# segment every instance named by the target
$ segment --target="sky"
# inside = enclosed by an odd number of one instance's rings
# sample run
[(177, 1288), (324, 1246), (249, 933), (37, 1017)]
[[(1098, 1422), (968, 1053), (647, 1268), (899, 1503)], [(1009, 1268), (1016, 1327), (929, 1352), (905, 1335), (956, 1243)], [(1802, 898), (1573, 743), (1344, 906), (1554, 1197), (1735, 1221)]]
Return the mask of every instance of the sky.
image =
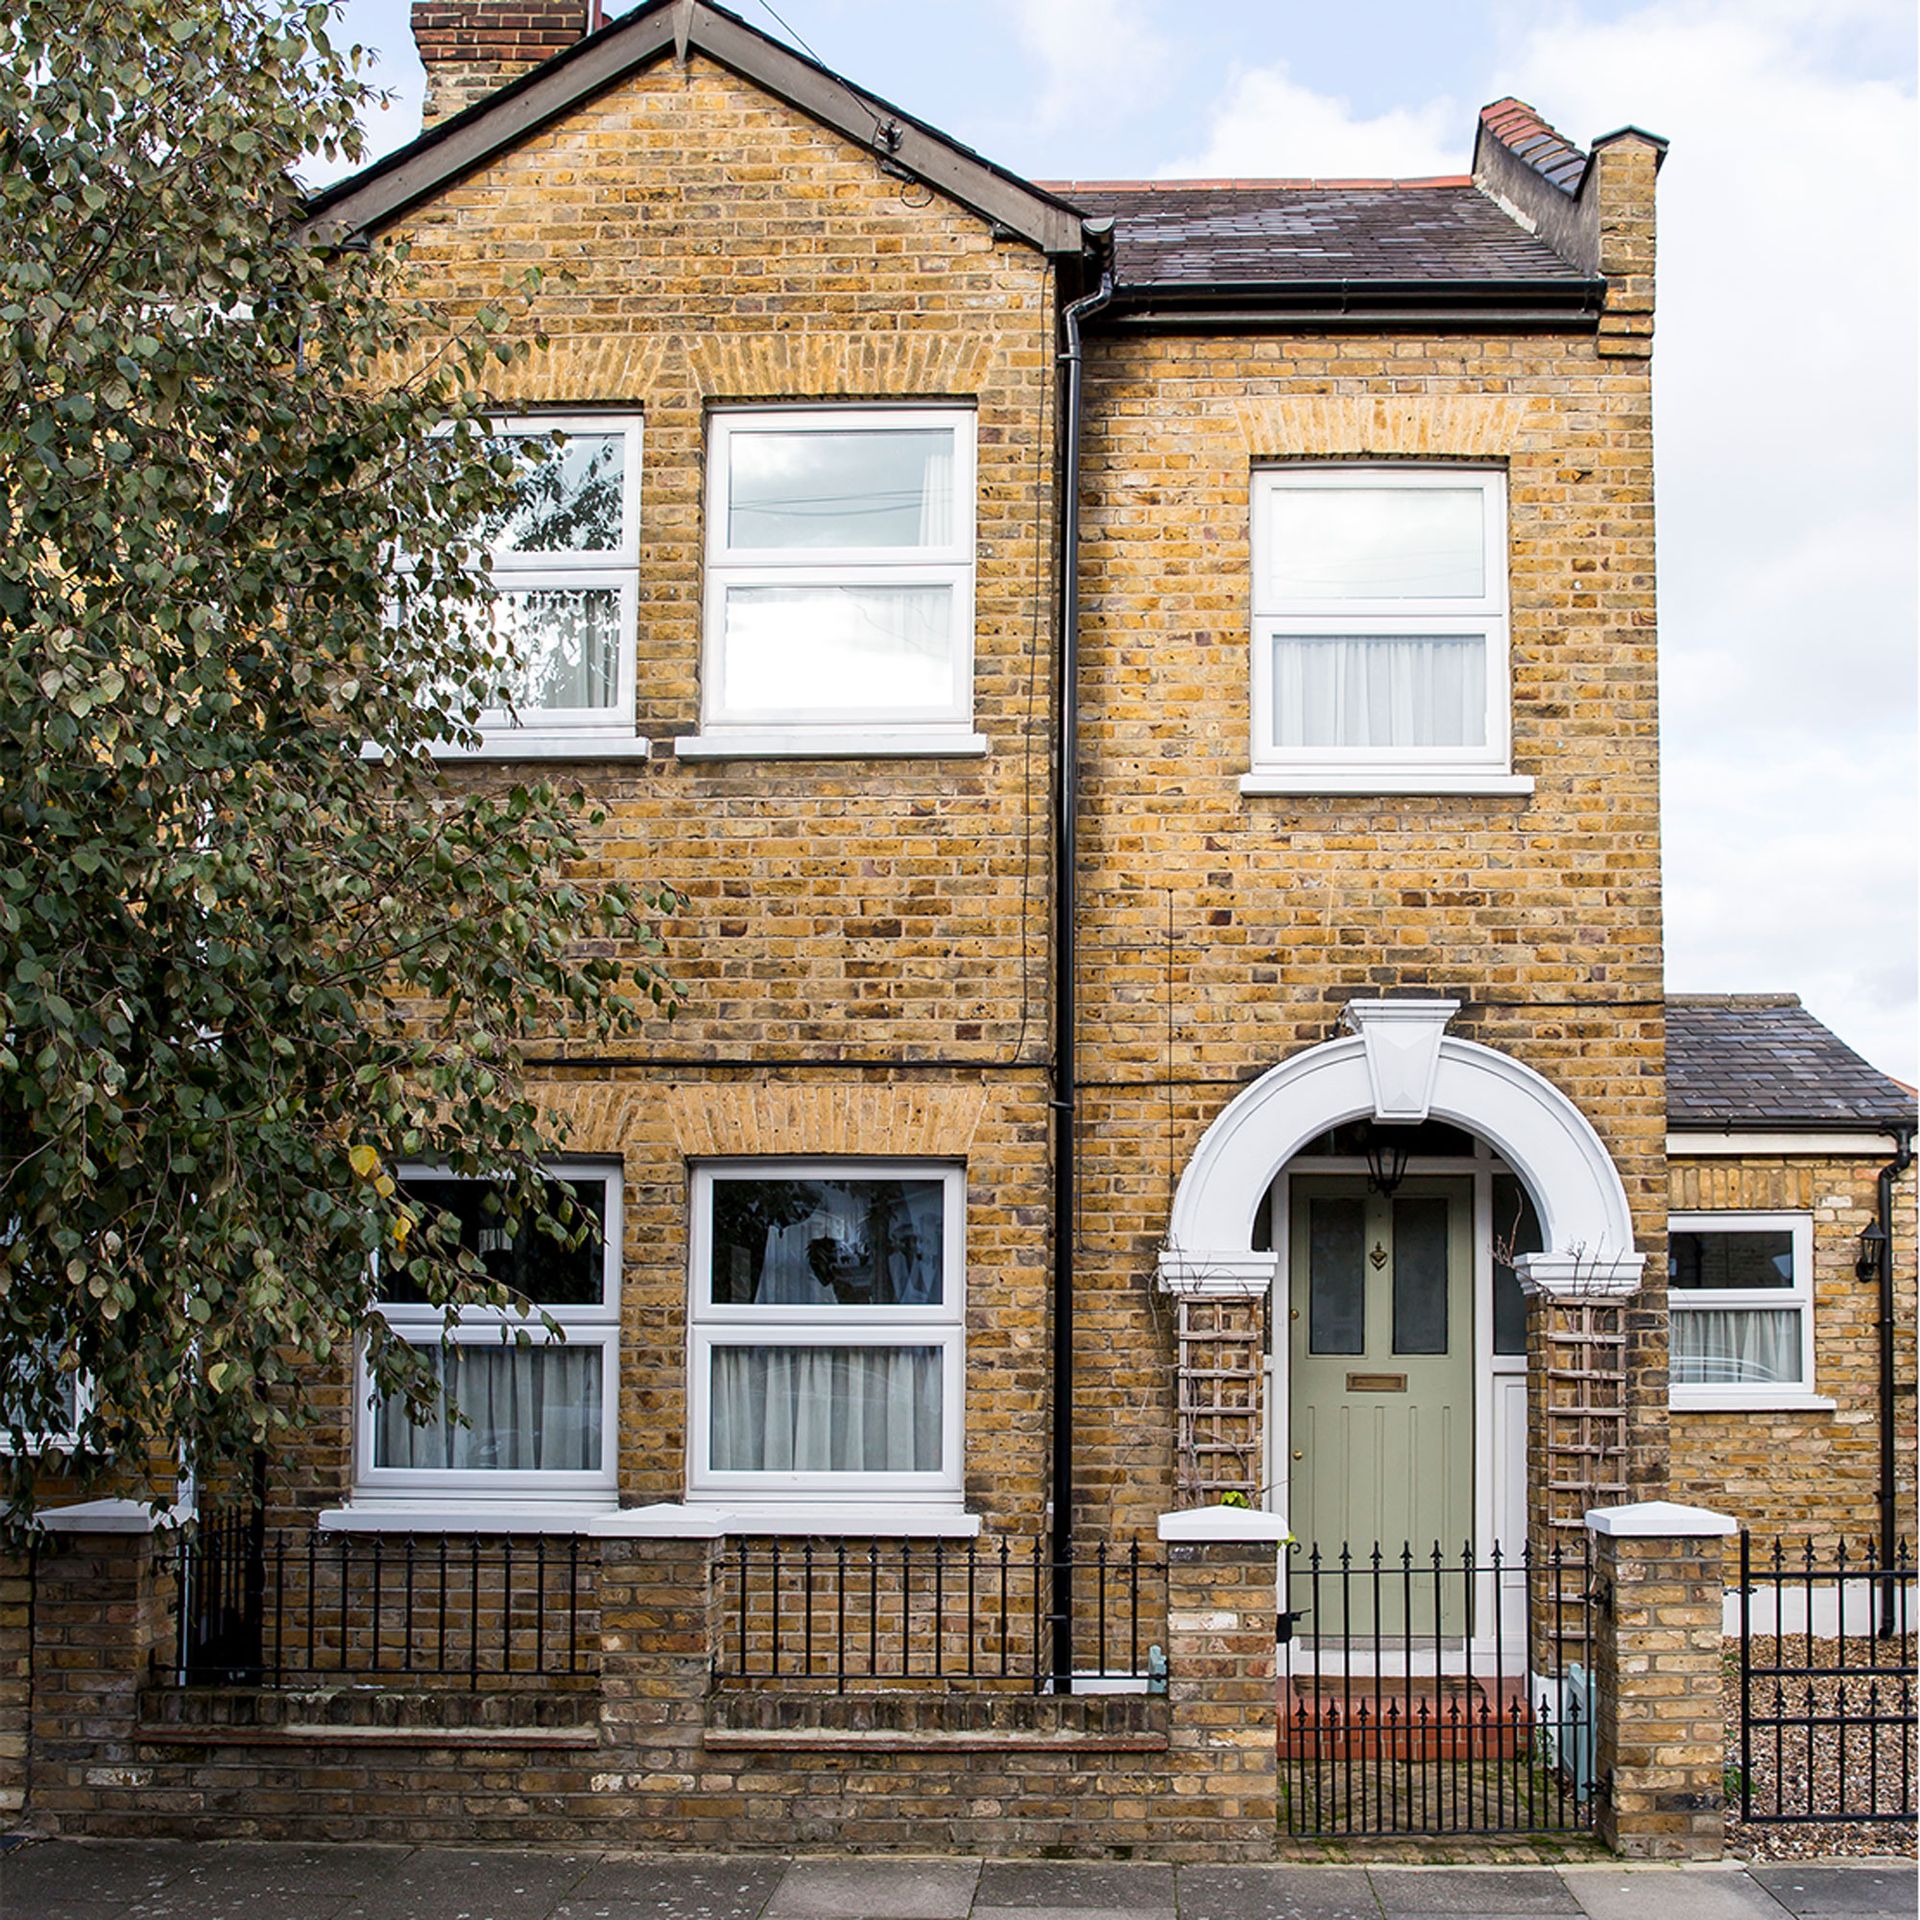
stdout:
[[(729, 0), (749, 20), (1028, 178), (1419, 175), (1467, 171), (1478, 106), (1515, 93), (1578, 144), (1629, 122), (1673, 142), (1659, 185), (1659, 305), (1655, 374), (1668, 990), (1795, 992), (1850, 1044), (1905, 1081), (1920, 1080), (1920, 794), (1917, 783), (1916, 514), (1916, 17), (1908, 0), (1401, 0), (1334, 8), (1319, 0), (772, 0)], [(420, 78), (401, 0), (343, 0), (341, 26), (381, 57), (375, 76), (395, 97), (368, 127), (378, 152), (417, 133)]]

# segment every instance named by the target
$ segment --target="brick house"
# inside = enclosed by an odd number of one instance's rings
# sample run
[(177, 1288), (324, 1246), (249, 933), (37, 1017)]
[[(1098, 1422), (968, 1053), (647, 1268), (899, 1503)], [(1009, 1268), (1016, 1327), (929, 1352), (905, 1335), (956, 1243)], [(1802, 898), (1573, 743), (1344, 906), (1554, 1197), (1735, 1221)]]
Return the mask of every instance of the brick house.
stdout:
[[(318, 1722), (143, 1686), (173, 1604), (165, 1565), (69, 1519), (92, 1553), (42, 1567), (41, 1623), (86, 1617), (90, 1582), (130, 1581), (158, 1639), (126, 1656), (125, 1764), (92, 1765), (78, 1736), (37, 1763), (32, 1806), (72, 1828), (580, 1836), (923, 1845), (962, 1796), (1008, 1845), (1248, 1847), (1264, 1801), (1228, 1735), (1165, 1729), (1107, 1631), (1104, 1550), (1154, 1535), (1160, 1515), (1233, 1494), (1325, 1543), (1469, 1538), (1548, 1552), (1596, 1504), (1673, 1495), (1810, 1535), (1879, 1528), (1885, 1461), (1912, 1527), (1912, 1176), (1878, 1181), (1913, 1130), (1913, 1101), (1793, 1006), (1662, 997), (1650, 364), (1657, 139), (1630, 127), (1579, 151), (1516, 100), (1483, 111), (1470, 177), (1356, 182), (1024, 182), (703, 0), (658, 0), (597, 26), (585, 0), (416, 0), (429, 123), (421, 138), (316, 199), (317, 229), (406, 239), (453, 317), (496, 301), (528, 260), (556, 269), (531, 319), (550, 343), (502, 377), (502, 433), (567, 430), (571, 481), (602, 503), (580, 545), (504, 548), (498, 576), (533, 653), (526, 700), (458, 779), (560, 758), (607, 811), (600, 857), (687, 895), (671, 956), (688, 994), (675, 1024), (611, 1057), (552, 1050), (533, 1072), (568, 1141), (554, 1172), (604, 1211), (599, 1251), (525, 1270), (567, 1342), (510, 1348), (472, 1317), (451, 1362), (471, 1426), (410, 1428), (339, 1376), (300, 1455), (271, 1463), (267, 1524), (320, 1565), (419, 1540), (538, 1542), (538, 1610), (590, 1560), (601, 1664), (422, 1732), (332, 1700), (333, 1772), (312, 1760)], [(840, 1757), (872, 1727), (706, 1722), (663, 1707), (712, 1663), (730, 1539), (813, 1559), (842, 1542), (1017, 1542), (1018, 1609), (1055, 1717), (1012, 1728), (985, 1801), (953, 1725), (889, 1723), (923, 1797), (857, 1807)], [(1261, 1694), (1259, 1557), (1226, 1554), (1149, 1603), (1144, 1636)], [(1895, 1395), (1881, 1385), (1872, 1291), (1852, 1269), (1894, 1193)], [(684, 1671), (610, 1681), (620, 1643), (682, 1635)], [(1502, 1596), (1472, 1632), (1524, 1648), (1526, 1590)], [(0, 1693), (0, 1782), (19, 1799), (26, 1742)], [(1149, 1780), (1202, 1798), (1170, 1843)], [(1237, 1652), (1178, 1624), (1217, 1615), (1245, 1627)], [(456, 1209), (471, 1200), (423, 1166), (406, 1177)], [(396, 1301), (394, 1320), (432, 1343), (433, 1316)], [(470, 1642), (486, 1614), (474, 1546)], [(887, 1598), (920, 1592), (889, 1557)]]

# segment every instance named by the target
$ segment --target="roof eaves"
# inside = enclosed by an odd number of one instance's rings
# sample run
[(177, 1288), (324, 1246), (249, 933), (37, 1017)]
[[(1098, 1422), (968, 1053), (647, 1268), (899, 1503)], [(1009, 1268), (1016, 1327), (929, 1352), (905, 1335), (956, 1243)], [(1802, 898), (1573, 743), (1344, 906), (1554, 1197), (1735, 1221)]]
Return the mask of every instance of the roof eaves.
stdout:
[(1086, 245), (1080, 211), (760, 31), (710, 0), (648, 0), (647, 4), (598, 30), (360, 173), (319, 192), (308, 202), (308, 231), (338, 234), (367, 231), (392, 220), (557, 116), (665, 55), (696, 48), (822, 123), (873, 150), (884, 165), (901, 170), (1049, 254), (1080, 253)]

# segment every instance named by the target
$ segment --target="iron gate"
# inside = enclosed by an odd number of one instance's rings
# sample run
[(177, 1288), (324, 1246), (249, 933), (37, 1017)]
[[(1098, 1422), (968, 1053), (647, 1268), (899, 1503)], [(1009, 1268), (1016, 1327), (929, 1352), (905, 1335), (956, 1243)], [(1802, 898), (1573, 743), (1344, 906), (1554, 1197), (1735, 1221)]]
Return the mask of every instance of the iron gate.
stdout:
[(1294, 1835), (1451, 1835), (1583, 1830), (1592, 1825), (1594, 1793), (1591, 1582), (1586, 1536), (1543, 1555), (1460, 1549), (1293, 1549), (1279, 1627), (1279, 1770), (1283, 1825)]
[(1825, 1552), (1809, 1540), (1792, 1547), (1779, 1538), (1759, 1557), (1745, 1531), (1741, 1532), (1738, 1739), (1729, 1786), (1741, 1820), (1759, 1824), (1888, 1823), (1915, 1819), (1915, 1565), (1908, 1543), (1902, 1540), (1888, 1563), (1871, 1546), (1851, 1554), (1844, 1540)]

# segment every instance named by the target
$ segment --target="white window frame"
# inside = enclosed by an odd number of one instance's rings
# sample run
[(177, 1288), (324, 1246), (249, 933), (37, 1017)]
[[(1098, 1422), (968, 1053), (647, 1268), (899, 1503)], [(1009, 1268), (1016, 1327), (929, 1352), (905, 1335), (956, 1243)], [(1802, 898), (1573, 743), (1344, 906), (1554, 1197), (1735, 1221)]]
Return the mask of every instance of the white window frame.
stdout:
[[(1250, 772), (1240, 784), (1247, 793), (1530, 792), (1534, 782), (1511, 773), (1511, 696), (1508, 502), (1505, 471), (1495, 467), (1352, 462), (1260, 466), (1253, 472), (1251, 498)], [(1337, 637), (1358, 634), (1397, 636), (1465, 634), (1485, 636), (1487, 701), (1484, 745), (1454, 747), (1299, 747), (1280, 744), (1274, 719), (1273, 642), (1283, 637)], [(1330, 597), (1318, 601), (1269, 597), (1267, 587), (1273, 500), (1291, 491), (1383, 489), (1477, 491), (1483, 499), (1485, 593), (1479, 597)]]
[[(492, 584), (498, 590), (553, 588), (614, 588), (619, 595), (620, 627), (615, 699), (611, 709), (542, 709), (512, 717), (502, 708), (483, 713), (478, 724), (484, 739), (474, 758), (588, 758), (645, 755), (649, 744), (636, 728), (638, 571), (643, 440), (641, 415), (633, 413), (556, 412), (498, 417), (490, 425), (500, 437), (534, 437), (559, 432), (623, 437), (625, 444), (621, 534), (614, 551), (518, 550), (491, 555)], [(457, 757), (461, 750), (448, 746), (441, 752)]]
[[(889, 1519), (918, 1512), (959, 1512), (963, 1498), (965, 1365), (965, 1171), (953, 1162), (771, 1158), (704, 1162), (693, 1167), (690, 1194), (688, 1504), (722, 1506), (735, 1515), (772, 1519), (803, 1510), (828, 1524), (884, 1526)], [(943, 1184), (942, 1301), (939, 1305), (851, 1308), (836, 1305), (718, 1306), (711, 1303), (712, 1205), (715, 1182), (726, 1179), (939, 1180)], [(711, 1467), (711, 1359), (717, 1347), (763, 1345), (934, 1347), (941, 1349), (942, 1408), (941, 1469), (935, 1473), (841, 1472), (718, 1472)]]
[[(358, 1347), (355, 1365), (354, 1502), (367, 1505), (444, 1506), (536, 1506), (559, 1502), (579, 1508), (611, 1508), (617, 1500), (620, 1292), (622, 1256), (623, 1178), (619, 1162), (580, 1158), (545, 1162), (542, 1171), (549, 1178), (605, 1181), (606, 1214), (602, 1224), (603, 1281), (601, 1302), (591, 1306), (554, 1306), (536, 1302), (534, 1316), (504, 1308), (464, 1307), (450, 1337), (454, 1345), (500, 1345), (504, 1332), (516, 1341), (523, 1332), (532, 1345), (556, 1344), (537, 1316), (544, 1313), (563, 1330), (565, 1345), (597, 1347), (601, 1354), (601, 1465), (592, 1472), (382, 1467), (375, 1465), (374, 1387), (363, 1341)], [(417, 1346), (434, 1346), (447, 1334), (445, 1311), (424, 1303), (382, 1303), (380, 1312), (393, 1332)], [(409, 1163), (396, 1170), (397, 1181), (466, 1179), (441, 1166)]]
[(74, 1406), (72, 1419), (62, 1428), (41, 1430), (28, 1434), (24, 1448), (16, 1448), (10, 1431), (0, 1427), (0, 1456), (10, 1457), (22, 1452), (29, 1457), (56, 1454), (67, 1455), (77, 1451), (79, 1430), (92, 1406), (92, 1383), (86, 1374), (72, 1375)]
[(1711, 1212), (1679, 1212), (1669, 1216), (1669, 1233), (1787, 1232), (1792, 1236), (1794, 1279), (1793, 1288), (1667, 1289), (1670, 1320), (1692, 1311), (1721, 1310), (1797, 1311), (1800, 1319), (1800, 1375), (1795, 1381), (1715, 1385), (1670, 1383), (1670, 1405), (1677, 1409), (1724, 1410), (1832, 1407), (1834, 1402), (1815, 1393), (1815, 1345), (1813, 1273), (1813, 1222), (1810, 1214), (1791, 1212)]
[[(971, 404), (936, 405), (757, 406), (716, 409), (708, 422), (701, 732), (676, 741), (676, 752), (690, 758), (758, 755), (803, 757), (973, 753), (984, 752), (986, 742), (972, 732), (977, 494), (977, 411)], [(949, 587), (954, 610), (948, 698), (927, 708), (858, 707), (795, 713), (772, 705), (726, 704), (723, 700), (726, 592), (734, 586), (848, 586)], [(857, 433), (941, 429), (953, 439), (953, 524), (951, 541), (942, 547), (732, 548), (728, 543), (731, 444), (735, 432)]]

